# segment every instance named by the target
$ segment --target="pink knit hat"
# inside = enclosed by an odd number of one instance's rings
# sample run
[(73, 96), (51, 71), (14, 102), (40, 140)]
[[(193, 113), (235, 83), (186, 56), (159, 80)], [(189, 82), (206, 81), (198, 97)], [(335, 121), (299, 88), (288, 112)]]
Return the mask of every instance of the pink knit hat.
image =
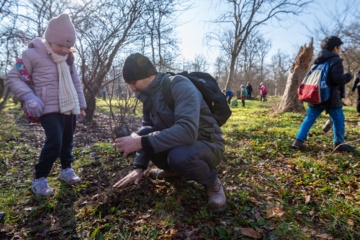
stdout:
[(49, 21), (48, 26), (45, 32), (45, 38), (47, 42), (65, 46), (69, 47), (73, 47), (75, 43), (76, 37), (75, 29), (73, 24), (72, 23), (68, 14), (63, 13), (58, 16), (53, 18)]

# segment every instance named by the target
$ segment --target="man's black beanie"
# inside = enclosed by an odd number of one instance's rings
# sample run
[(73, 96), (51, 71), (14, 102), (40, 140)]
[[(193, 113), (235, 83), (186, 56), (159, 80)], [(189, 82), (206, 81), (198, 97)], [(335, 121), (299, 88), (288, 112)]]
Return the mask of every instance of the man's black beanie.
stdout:
[(123, 75), (125, 82), (130, 83), (128, 82), (136, 81), (142, 79), (144, 79), (150, 76), (156, 75), (158, 73), (152, 62), (146, 57), (143, 55), (139, 53), (134, 53), (127, 57), (124, 64), (123, 69)]
[(332, 50), (337, 46), (339, 46), (343, 44), (343, 43), (339, 37), (335, 36), (327, 36), (326, 38), (321, 41), (321, 47), (322, 49), (326, 49), (330, 51), (334, 51)]

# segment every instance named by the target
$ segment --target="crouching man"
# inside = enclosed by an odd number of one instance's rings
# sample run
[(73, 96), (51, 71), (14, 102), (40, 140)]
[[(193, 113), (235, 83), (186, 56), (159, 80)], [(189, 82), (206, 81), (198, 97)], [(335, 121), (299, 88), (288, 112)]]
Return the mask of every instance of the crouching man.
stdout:
[(132, 152), (136, 152), (133, 170), (121, 180), (114, 184), (113, 188), (120, 188), (129, 183), (138, 184), (148, 166), (150, 160), (158, 167), (150, 170), (149, 176), (155, 178), (164, 178), (172, 176), (182, 176), (202, 184), (206, 190), (210, 209), (215, 212), (220, 212), (226, 210), (226, 198), (222, 184), (217, 175), (216, 168), (223, 158), (224, 148), (224, 141), (221, 130), (216, 121), (211, 115), (210, 111), (201, 94), (191, 81), (185, 77), (177, 75), (171, 80), (171, 91), (174, 101), (173, 109), (167, 105), (162, 88), (165, 81), (169, 81), (169, 76), (163, 73), (158, 72), (151, 61), (146, 57), (138, 53), (130, 55), (126, 60), (123, 69), (123, 76), (133, 92), (138, 93), (138, 98), (143, 104), (143, 126), (136, 132), (129, 136), (116, 139), (114, 145), (125, 157)]

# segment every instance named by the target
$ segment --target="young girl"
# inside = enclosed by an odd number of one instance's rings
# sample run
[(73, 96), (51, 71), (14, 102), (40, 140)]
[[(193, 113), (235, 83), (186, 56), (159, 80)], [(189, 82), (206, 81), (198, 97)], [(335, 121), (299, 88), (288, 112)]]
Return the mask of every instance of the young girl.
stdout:
[(80, 117), (85, 117), (86, 104), (81, 84), (75, 68), (73, 55), (70, 49), (74, 46), (76, 38), (75, 29), (68, 15), (65, 13), (51, 19), (45, 32), (45, 39), (39, 37), (32, 40), (28, 45), (28, 49), (22, 53), (22, 60), (26, 69), (34, 82), (34, 90), (21, 80), (19, 72), (16, 67), (11, 70), (6, 79), (6, 84), (16, 97), (23, 101), (26, 109), (31, 116), (35, 117), (39, 117), (46, 136), (45, 142), (39, 157), (38, 162), (35, 166), (35, 175), (31, 189), (38, 196), (47, 196), (53, 194), (53, 189), (48, 185), (47, 178), (56, 159), (60, 158), (62, 168), (59, 179), (69, 184), (74, 184), (80, 181), (80, 178), (76, 175), (71, 167), (74, 158), (72, 153), (73, 143), (73, 136), (76, 124), (76, 114)]

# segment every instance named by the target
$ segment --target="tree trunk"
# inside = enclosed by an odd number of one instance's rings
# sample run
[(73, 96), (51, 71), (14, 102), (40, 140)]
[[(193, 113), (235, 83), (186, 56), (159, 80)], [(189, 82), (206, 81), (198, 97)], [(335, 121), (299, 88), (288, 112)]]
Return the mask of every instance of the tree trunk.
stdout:
[(5, 79), (1, 78), (0, 79), (0, 100), (1, 98), (0, 105), (0, 114), (5, 107), (7, 102), (7, 101), (9, 97), (10, 92), (8, 88), (5, 87)]
[(288, 76), (285, 91), (282, 100), (279, 107), (279, 110), (281, 113), (286, 112), (304, 112), (305, 110), (304, 106), (302, 101), (298, 100), (297, 90), (302, 81), (309, 69), (313, 54), (314, 47), (313, 46), (313, 40), (312, 38), (308, 47), (307, 48), (306, 43), (303, 47), (302, 45), (299, 51)]
[(231, 62), (230, 65), (230, 71), (226, 82), (225, 89), (229, 90), (233, 90), (233, 92), (236, 88), (236, 84), (234, 79), (235, 73), (235, 67), (236, 57), (232, 56)]
[(96, 107), (96, 95), (94, 95), (88, 91), (86, 93), (84, 92), (85, 93), (85, 97), (87, 105), (87, 109), (85, 110), (86, 114), (85, 121), (89, 121), (89, 122), (93, 120), (94, 115)]

